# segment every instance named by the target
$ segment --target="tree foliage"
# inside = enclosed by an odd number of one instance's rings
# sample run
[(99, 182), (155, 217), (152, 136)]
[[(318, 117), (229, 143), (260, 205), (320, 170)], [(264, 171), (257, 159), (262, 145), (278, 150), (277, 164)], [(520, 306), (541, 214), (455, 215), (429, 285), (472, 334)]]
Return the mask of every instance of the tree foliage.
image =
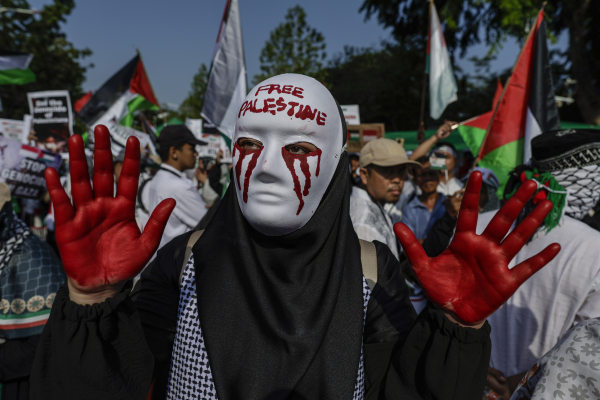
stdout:
[[(387, 131), (410, 130), (417, 130), (419, 126), (420, 105), (423, 75), (425, 68), (425, 58), (422, 46), (406, 42), (402, 44), (394, 43), (384, 43), (381, 50), (361, 49), (346, 47), (343, 54), (337, 55), (331, 62), (327, 71), (327, 83), (333, 95), (340, 104), (360, 104), (361, 121), (365, 123), (385, 123)], [(462, 121), (491, 110), (497, 76), (479, 75), (469, 78), (463, 76), (457, 78), (458, 92), (458, 101), (450, 104), (441, 116), (441, 120), (445, 119)], [(430, 127), (437, 127), (440, 122), (426, 117), (425, 124)], [(505, 80), (510, 71), (505, 71), (501, 77)]]
[[(558, 87), (563, 79), (570, 76), (578, 81), (578, 89), (575, 95), (576, 102), (586, 122), (600, 124), (600, 23), (600, 1), (580, 0), (487, 0), (436, 0), (435, 3), (444, 25), (444, 34), (449, 50), (453, 55), (458, 51), (460, 55), (464, 56), (468, 48), (476, 44), (485, 43), (490, 49), (487, 57), (480, 61), (493, 61), (493, 56), (509, 37), (514, 38), (522, 42), (527, 35), (535, 17), (544, 2), (549, 35), (552, 40), (565, 31), (569, 34), (570, 46), (565, 54), (556, 54), (552, 61), (561, 67), (565, 74), (554, 77)], [(428, 10), (426, 3), (421, 0), (365, 0), (360, 10), (367, 18), (376, 17), (383, 26), (392, 28), (394, 37), (399, 41), (410, 40), (422, 42), (426, 39)]]
[[(26, 94), (28, 92), (47, 90), (68, 90), (73, 102), (83, 94), (81, 86), (85, 78), (86, 69), (92, 65), (85, 66), (81, 65), (81, 60), (93, 53), (88, 48), (77, 49), (67, 40), (66, 35), (62, 32), (60, 24), (64, 22), (75, 6), (74, 0), (54, 0), (51, 4), (45, 5), (41, 13), (37, 15), (26, 14), (9, 11), (0, 14), (0, 48), (27, 53), (35, 55), (29, 67), (36, 74), (36, 82), (23, 85), (0, 85), (0, 96), (4, 110), (1, 114), (4, 118), (22, 119), (24, 114), (29, 113)], [(0, 4), (5, 7), (29, 9), (31, 7), (26, 0), (0, 0)]]
[(190, 91), (186, 99), (181, 104), (179, 108), (179, 113), (183, 119), (188, 118), (197, 119), (201, 118), (201, 112), (203, 105), (206, 88), (208, 80), (208, 68), (204, 63), (200, 67), (198, 72), (194, 75)]
[(301, 6), (297, 5), (287, 11), (284, 22), (280, 24), (270, 33), (270, 37), (261, 52), (260, 59), (261, 64), (260, 68), (262, 72), (254, 77), (253, 82), (257, 84), (270, 77), (285, 73), (296, 73), (310, 76), (320, 81), (325, 78), (323, 64), (326, 57), (325, 49), (326, 45), (324, 37), (321, 33), (307, 24), (305, 11)]

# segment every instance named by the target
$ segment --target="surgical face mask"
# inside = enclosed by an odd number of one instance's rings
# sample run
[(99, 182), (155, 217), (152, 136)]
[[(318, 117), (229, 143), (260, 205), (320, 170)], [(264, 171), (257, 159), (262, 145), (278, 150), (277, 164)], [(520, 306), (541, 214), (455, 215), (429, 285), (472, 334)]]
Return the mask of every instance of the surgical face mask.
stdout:
[[(242, 213), (251, 226), (265, 235), (278, 236), (290, 233), (304, 226), (315, 212), (335, 172), (343, 147), (342, 124), (337, 104), (328, 90), (319, 82), (303, 75), (285, 74), (268, 79), (251, 90), (238, 112), (238, 117), (235, 129), (233, 154), (234, 184)], [(305, 155), (289, 153), (286, 147), (299, 142), (309, 142), (318, 149)], [(251, 151), (244, 150), (237, 143), (244, 138), (258, 140), (263, 144), (262, 148)]]

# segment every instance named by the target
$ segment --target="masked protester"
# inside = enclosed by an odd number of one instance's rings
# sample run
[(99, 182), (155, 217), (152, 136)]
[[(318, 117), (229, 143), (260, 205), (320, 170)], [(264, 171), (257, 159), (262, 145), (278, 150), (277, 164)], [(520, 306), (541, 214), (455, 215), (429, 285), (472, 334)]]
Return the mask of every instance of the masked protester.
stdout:
[(0, 183), (0, 363), (0, 399), (5, 400), (29, 400), (29, 376), (39, 338), (50, 313), (56, 293), (65, 280), (60, 260), (49, 245), (33, 234), (26, 224), (19, 219), (12, 209), (10, 190), (6, 183)]
[(327, 89), (314, 79), (291, 74), (275, 76), (252, 89), (238, 112), (233, 144), (233, 180), (207, 229), (192, 247), (192, 234), (182, 235), (162, 248), (130, 295), (128, 281), (142, 268), (156, 248), (174, 202), (169, 199), (158, 205), (141, 235), (133, 218), (139, 164), (139, 145), (130, 137), (116, 197), (112, 198), (112, 181), (109, 135), (104, 127), (97, 127), (93, 192), (80, 161), (83, 153), (82, 141), (75, 134), (70, 140), (76, 213), (60, 186), (54, 170), (45, 173), (56, 210), (57, 236), (70, 284), (59, 292), (49, 324), (40, 343), (32, 375), (34, 399), (82, 398), (91, 399), (199, 398), (208, 399), (476, 399), (483, 390), (491, 345), (486, 317), (504, 302), (521, 283), (556, 255), (560, 247), (553, 246), (509, 272), (506, 265), (537, 226), (533, 220), (550, 212), (550, 202), (543, 202), (505, 243), (499, 243), (519, 212), (518, 202), (527, 200), (536, 187), (528, 181), (484, 236), (474, 235), (481, 178), (477, 173), (468, 184), (455, 238), (447, 252), (435, 259), (428, 258), (409, 229), (399, 223), (394, 228), (432, 304), (417, 319), (396, 259), (385, 245), (377, 241), (369, 258), (376, 266), (377, 283), (371, 288), (363, 275), (362, 253), (349, 216), (348, 156), (343, 149), (346, 131), (341, 110)]
[[(517, 255), (511, 265), (529, 257), (550, 243), (558, 242), (563, 250), (547, 267), (517, 290), (507, 303), (489, 318), (492, 328), (492, 347), (491, 367), (507, 377), (511, 392), (528, 369), (554, 345), (577, 322), (600, 316), (600, 263), (600, 233), (579, 221), (600, 199), (600, 134), (591, 130), (560, 130), (543, 133), (532, 140), (532, 162), (530, 166), (522, 165), (512, 172), (504, 192), (505, 199), (510, 199), (523, 182), (532, 179), (538, 181), (539, 189), (534, 198), (528, 202), (518, 220), (527, 217), (541, 201), (548, 200), (554, 204), (553, 210), (544, 220), (540, 229)], [(495, 212), (481, 214), (477, 230), (481, 232), (496, 213)], [(498, 388), (494, 384), (493, 379), (489, 387)]]

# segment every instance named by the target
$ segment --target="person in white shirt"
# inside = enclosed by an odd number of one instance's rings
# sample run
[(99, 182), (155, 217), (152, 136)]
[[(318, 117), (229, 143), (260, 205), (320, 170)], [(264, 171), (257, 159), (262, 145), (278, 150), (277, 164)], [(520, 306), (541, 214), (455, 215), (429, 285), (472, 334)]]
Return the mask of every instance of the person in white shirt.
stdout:
[[(554, 210), (544, 221), (543, 226), (509, 264), (510, 268), (531, 256), (550, 243), (560, 243), (561, 251), (545, 268), (537, 273), (517, 290), (511, 298), (488, 319), (492, 328), (491, 334), (493, 345), (490, 365), (494, 375), (502, 374), (508, 379), (511, 393), (524, 374), (536, 361), (552, 348), (563, 335), (576, 324), (587, 319), (600, 317), (600, 233), (579, 221), (600, 198), (600, 134), (587, 130), (548, 131), (532, 140), (532, 166), (519, 166), (511, 174), (504, 193), (505, 200), (527, 179), (535, 179), (540, 189), (534, 199), (527, 203), (517, 222), (528, 214), (538, 202), (547, 198), (554, 203)], [(477, 234), (482, 232), (497, 212), (493, 211), (479, 215)], [(500, 393), (491, 382), (488, 376), (488, 386)]]
[(206, 145), (206, 143), (197, 139), (188, 128), (183, 125), (170, 125), (163, 129), (158, 139), (160, 157), (164, 160), (159, 170), (143, 191), (147, 194), (142, 197), (147, 199), (147, 207), (150, 214), (161, 201), (168, 198), (174, 198), (177, 203), (169, 219), (160, 242), (159, 249), (174, 238), (195, 228), (207, 211), (207, 206), (190, 179), (185, 176), (184, 171), (195, 167), (198, 154), (195, 149), (195, 145)]

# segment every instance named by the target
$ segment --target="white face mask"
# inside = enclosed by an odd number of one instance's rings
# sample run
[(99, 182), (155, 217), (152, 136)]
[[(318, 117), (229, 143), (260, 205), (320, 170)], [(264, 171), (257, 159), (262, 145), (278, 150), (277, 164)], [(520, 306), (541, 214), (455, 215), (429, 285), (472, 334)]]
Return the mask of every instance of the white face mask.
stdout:
[[(332, 95), (322, 84), (310, 77), (294, 74), (284, 74), (268, 79), (252, 89), (239, 111), (234, 136), (233, 164), (234, 168), (234, 184), (242, 213), (251, 226), (265, 235), (278, 236), (290, 233), (304, 226), (315, 212), (335, 172), (343, 147), (342, 124), (338, 108)], [(301, 142), (309, 142), (318, 149), (305, 155), (290, 154), (284, 147)], [(239, 138), (255, 139), (263, 143), (263, 148), (255, 151), (245, 151), (237, 145)]]

